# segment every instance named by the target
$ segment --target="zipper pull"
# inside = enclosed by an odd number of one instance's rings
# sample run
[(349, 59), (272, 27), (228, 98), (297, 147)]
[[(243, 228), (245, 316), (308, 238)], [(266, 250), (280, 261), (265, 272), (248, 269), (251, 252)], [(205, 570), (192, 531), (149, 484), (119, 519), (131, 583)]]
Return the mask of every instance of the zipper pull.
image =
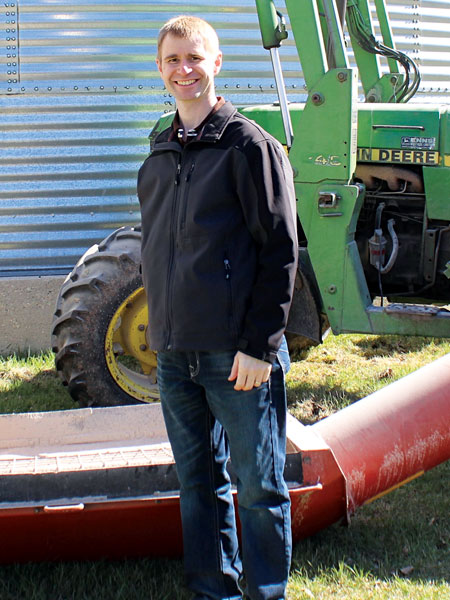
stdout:
[(177, 168), (175, 180), (175, 185), (179, 185), (180, 180), (181, 166), (181, 162), (179, 162)]
[(195, 165), (194, 161), (191, 165), (190, 169), (186, 177), (186, 182), (189, 182), (190, 179), (194, 169)]
[(225, 260), (224, 258), (225, 274), (225, 279), (228, 280), (230, 279), (231, 275), (231, 268), (230, 261), (226, 258)]

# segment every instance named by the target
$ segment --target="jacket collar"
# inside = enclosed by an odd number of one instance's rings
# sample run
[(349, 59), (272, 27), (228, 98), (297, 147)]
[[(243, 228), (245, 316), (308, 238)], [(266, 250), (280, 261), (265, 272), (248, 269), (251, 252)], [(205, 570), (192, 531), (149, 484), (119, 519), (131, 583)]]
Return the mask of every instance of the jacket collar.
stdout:
[[(230, 101), (226, 101), (218, 110), (214, 112), (204, 126), (201, 138), (201, 142), (214, 142), (220, 139), (228, 123), (237, 111)], [(154, 145), (154, 149), (162, 143), (165, 147), (168, 141), (170, 145), (174, 144), (179, 145), (178, 142), (170, 142), (170, 138), (172, 133), (172, 124), (160, 133), (156, 138)]]
[(237, 111), (235, 107), (227, 100), (224, 105), (215, 112), (207, 122), (204, 127), (201, 140), (214, 142), (220, 139), (228, 123)]

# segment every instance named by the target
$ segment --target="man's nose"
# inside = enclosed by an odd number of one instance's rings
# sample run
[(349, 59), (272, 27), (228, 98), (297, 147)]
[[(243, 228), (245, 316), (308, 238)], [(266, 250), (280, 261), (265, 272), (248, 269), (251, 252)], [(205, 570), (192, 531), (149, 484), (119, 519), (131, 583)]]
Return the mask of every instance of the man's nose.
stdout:
[(179, 69), (182, 74), (187, 74), (191, 73), (193, 69), (192, 68), (189, 64), (188, 62), (184, 62), (180, 63)]

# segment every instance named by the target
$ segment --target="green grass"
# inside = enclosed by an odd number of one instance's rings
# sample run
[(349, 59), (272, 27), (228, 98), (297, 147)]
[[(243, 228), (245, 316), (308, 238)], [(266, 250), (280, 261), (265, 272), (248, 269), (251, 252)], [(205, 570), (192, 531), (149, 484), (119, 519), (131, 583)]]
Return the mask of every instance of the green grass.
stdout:
[(417, 337), (348, 335), (335, 336), (329, 335), (323, 344), (309, 349), (294, 358), (287, 382), (289, 409), (300, 420), (305, 423), (314, 422), (351, 403), (358, 400), (450, 352), (450, 341)]
[[(398, 600), (450, 600), (450, 460), (423, 476), (357, 511), (349, 527), (335, 525), (295, 545), (287, 600)], [(450, 351), (450, 341), (390, 336), (346, 335), (338, 337), (329, 336), (323, 345), (310, 349), (295, 357), (287, 382), (290, 411), (305, 423), (313, 422), (426, 364)], [(0, 600), (188, 600), (191, 596), (183, 589), (181, 560), (135, 560), (36, 564), (0, 566)], [(0, 412), (59, 410), (75, 406), (54, 371), (52, 353), (0, 359)]]
[(63, 387), (54, 367), (54, 356), (51, 351), (31, 355), (14, 355), (6, 357), (0, 357), (0, 413), (5, 414), (24, 412), (33, 412), (70, 409), (78, 407)]
[(143, 559), (137, 560), (61, 563), (52, 563), (0, 566), (0, 600), (188, 600), (190, 596), (183, 587), (181, 560), (157, 560)]

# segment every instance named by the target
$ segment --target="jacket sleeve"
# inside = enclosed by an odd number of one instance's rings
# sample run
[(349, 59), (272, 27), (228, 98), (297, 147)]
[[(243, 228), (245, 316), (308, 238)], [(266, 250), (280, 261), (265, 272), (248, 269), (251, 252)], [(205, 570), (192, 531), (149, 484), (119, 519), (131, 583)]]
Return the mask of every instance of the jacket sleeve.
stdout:
[(243, 150), (244, 160), (240, 160), (237, 172), (237, 190), (247, 226), (258, 248), (258, 260), (256, 276), (242, 334), (238, 344), (238, 349), (252, 356), (272, 363), (280, 346), (286, 325), (292, 297), (297, 264), (298, 251), (295, 196), (292, 170), (288, 159), (281, 145), (275, 140), (271, 138), (245, 144)]

